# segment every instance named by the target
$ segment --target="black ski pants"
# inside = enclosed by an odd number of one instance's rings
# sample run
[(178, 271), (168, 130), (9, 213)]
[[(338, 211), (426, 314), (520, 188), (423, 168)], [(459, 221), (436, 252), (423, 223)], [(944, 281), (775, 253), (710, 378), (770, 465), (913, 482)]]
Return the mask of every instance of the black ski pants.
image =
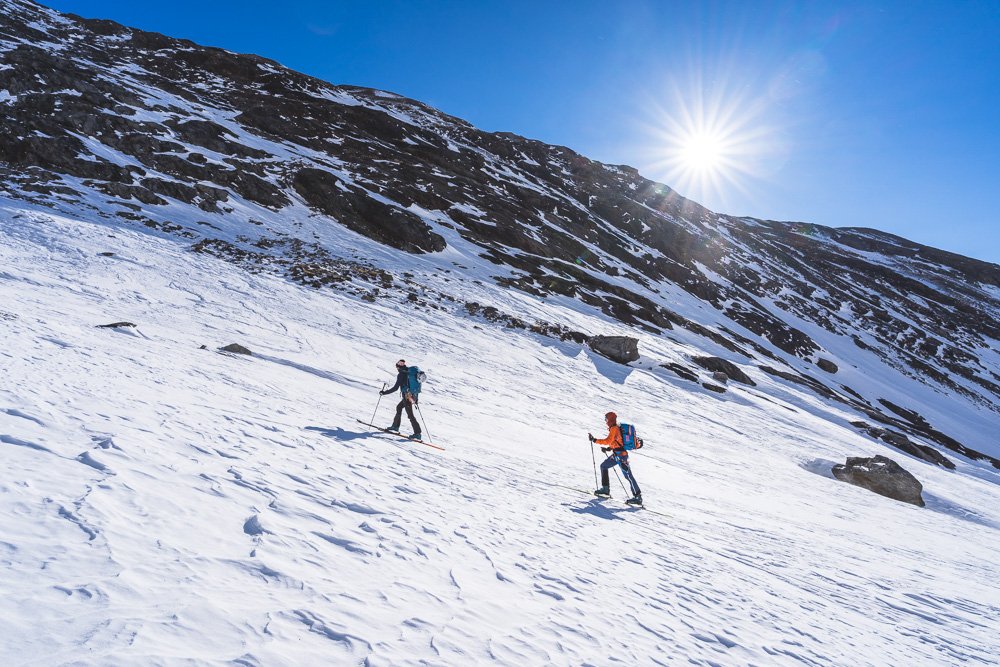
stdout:
[(602, 487), (609, 488), (609, 470), (617, 465), (621, 467), (623, 473), (630, 485), (634, 496), (640, 496), (641, 492), (639, 486), (632, 473), (628, 461), (628, 454), (623, 450), (614, 450), (611, 454), (601, 465)]
[(401, 424), (402, 412), (405, 408), (407, 416), (413, 429), (413, 433), (420, 434), (421, 428), (413, 413), (413, 404), (405, 396), (396, 407), (396, 413), (391, 428), (393, 430), (398, 430)]

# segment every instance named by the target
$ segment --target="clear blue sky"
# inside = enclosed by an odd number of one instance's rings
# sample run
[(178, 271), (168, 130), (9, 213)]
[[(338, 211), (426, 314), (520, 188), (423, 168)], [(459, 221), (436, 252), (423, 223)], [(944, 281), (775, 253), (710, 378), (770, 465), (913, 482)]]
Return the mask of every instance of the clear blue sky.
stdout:
[[(635, 165), (645, 174), (722, 213), (829, 225), (874, 227), (953, 252), (1000, 263), (1000, 1), (771, 2), (487, 1), (175, 0), (168, 2), (122, 2), (118, 0), (42, 0), (54, 8), (275, 59), (285, 65), (332, 82), (381, 88), (418, 99), (487, 130), (508, 131), (567, 147), (598, 160)], [(697, 127), (720, 161), (682, 152)]]

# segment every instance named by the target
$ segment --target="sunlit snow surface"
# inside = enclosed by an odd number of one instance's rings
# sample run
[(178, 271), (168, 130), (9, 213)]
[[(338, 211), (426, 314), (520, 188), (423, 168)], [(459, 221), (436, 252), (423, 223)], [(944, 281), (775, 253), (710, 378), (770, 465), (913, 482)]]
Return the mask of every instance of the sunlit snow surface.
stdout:
[[(942, 470), (858, 435), (841, 408), (757, 373), (758, 386), (717, 395), (655, 368), (655, 362), (684, 354), (681, 345), (641, 334), (644, 357), (633, 370), (595, 357), (582, 347), (389, 302), (374, 304), (249, 273), (155, 236), (8, 207), (0, 209), (0, 581), (0, 652), (4, 664), (466, 665), (491, 662), (514, 665), (907, 665), (996, 664), (1000, 651), (1000, 475), (955, 455), (957, 471)], [(632, 458), (649, 510), (634, 510), (553, 484), (588, 490), (595, 484), (586, 432), (598, 433), (607, 409), (636, 424), (650, 446)], [(367, 430), (354, 419), (368, 420), (399, 356), (429, 372), (422, 405), (428, 434), (445, 453)], [(851, 454), (892, 456), (924, 482), (927, 509), (904, 505), (833, 480), (828, 468)], [(607, 323), (555, 301), (549, 317), (594, 333)], [(235, 341), (258, 353), (250, 359), (214, 351)], [(386, 397), (374, 420), (387, 425), (393, 400)], [(121, 319), (137, 323), (137, 329), (95, 328)], [(863, 368), (851, 384), (864, 391)]]

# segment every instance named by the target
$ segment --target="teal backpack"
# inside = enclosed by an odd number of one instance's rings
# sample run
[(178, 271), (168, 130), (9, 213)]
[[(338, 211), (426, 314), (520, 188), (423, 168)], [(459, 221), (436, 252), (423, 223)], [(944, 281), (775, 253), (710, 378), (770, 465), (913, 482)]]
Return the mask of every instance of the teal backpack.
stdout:
[(407, 384), (407, 393), (411, 394), (416, 400), (419, 396), (423, 383), (426, 379), (426, 373), (422, 372), (417, 366), (410, 366), (408, 369)]
[(642, 439), (637, 437), (634, 425), (622, 423), (619, 426), (621, 434), (623, 446), (624, 450), (634, 450), (642, 448), (643, 444)]

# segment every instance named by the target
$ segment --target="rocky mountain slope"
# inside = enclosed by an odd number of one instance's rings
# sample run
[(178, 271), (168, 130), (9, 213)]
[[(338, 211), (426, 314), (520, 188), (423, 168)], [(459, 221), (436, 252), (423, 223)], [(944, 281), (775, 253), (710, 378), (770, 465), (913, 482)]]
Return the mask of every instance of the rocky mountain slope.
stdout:
[[(547, 336), (582, 341), (596, 334), (643, 332), (644, 340), (670, 340), (678, 354), (653, 360), (683, 377), (704, 380), (713, 363), (695, 360), (715, 356), (737, 365), (751, 382), (766, 376), (801, 386), (855, 414), (854, 428), (917, 457), (949, 465), (939, 450), (1000, 465), (989, 428), (1000, 412), (1000, 267), (916, 244), (881, 232), (732, 217), (711, 212), (629, 167), (600, 164), (566, 149), (506, 133), (487, 133), (413, 100), (382, 91), (331, 85), (268, 61), (91, 19), (59, 14), (27, 0), (8, 0), (0, 10), (0, 197), (90, 219), (111, 221), (186, 243), (191, 250), (225, 258), (255, 272), (273, 272), (312, 287), (450, 312)], [(568, 301), (602, 316), (608, 330), (577, 331), (546, 306)], [(875, 386), (862, 381), (875, 367), (890, 380)]]

